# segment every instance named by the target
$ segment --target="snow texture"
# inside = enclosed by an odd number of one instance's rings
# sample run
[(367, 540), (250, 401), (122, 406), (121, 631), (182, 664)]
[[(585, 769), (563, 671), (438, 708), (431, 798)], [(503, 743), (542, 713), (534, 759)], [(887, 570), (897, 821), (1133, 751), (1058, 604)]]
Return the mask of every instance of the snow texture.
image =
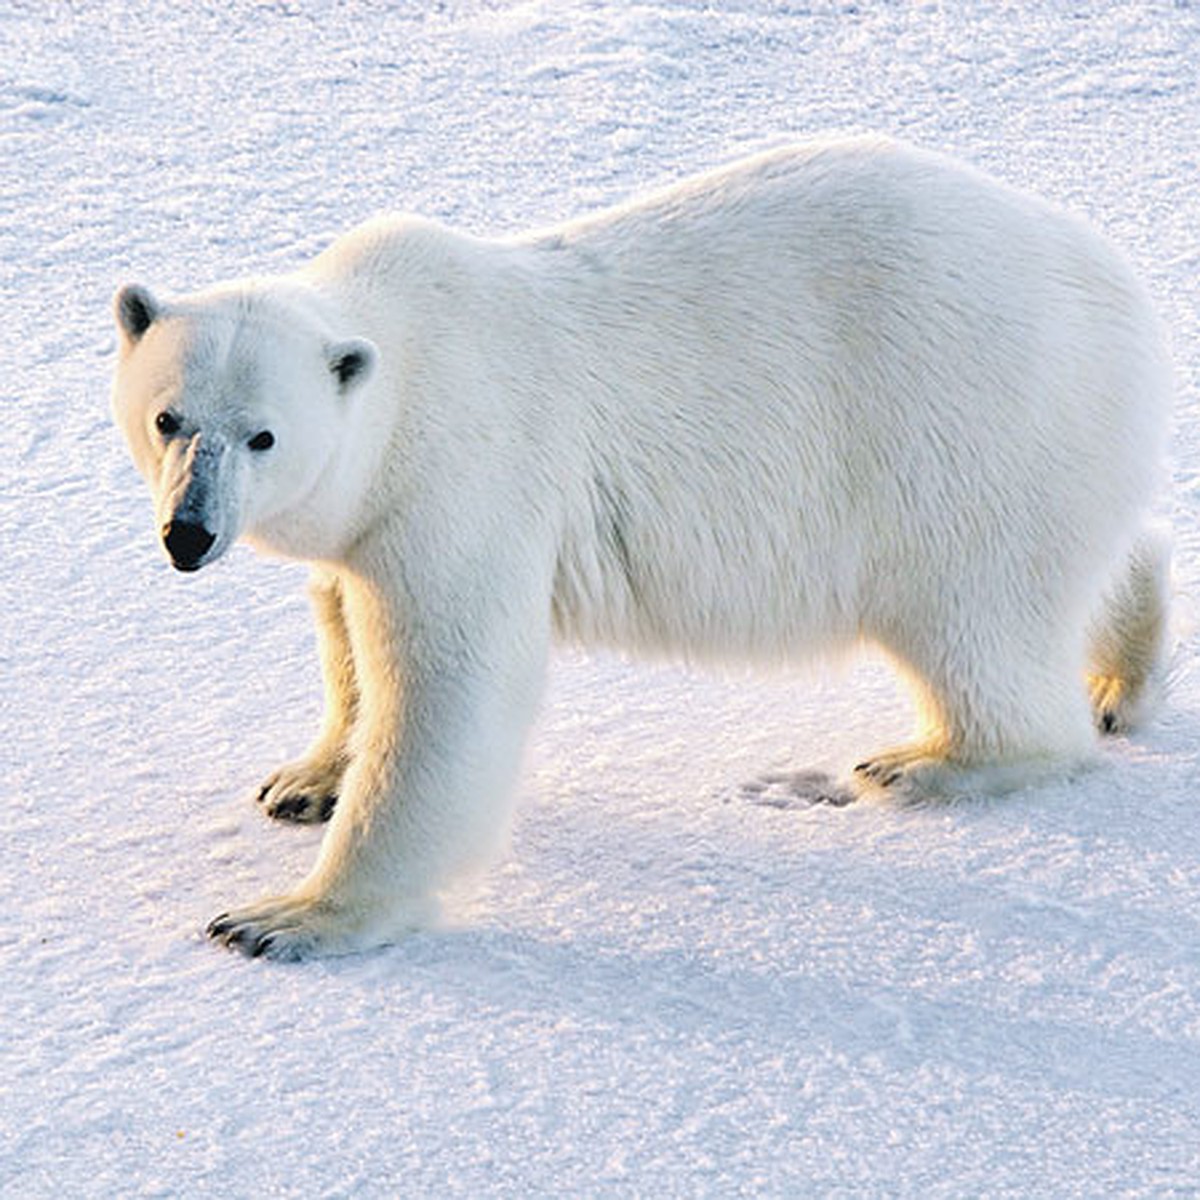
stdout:
[[(1200, 684), (1186, 602), (1200, 562), (1200, 13), (1193, 4), (811, 4), (450, 0), (443, 4), (9, 3), (0, 6), (0, 286), (7, 332), (0, 386), (1, 761), (7, 822), (0, 853), (0, 1197), (227, 1196), (1170, 1195), (1200, 1192)], [(797, 133), (876, 129), (947, 151), (1086, 214), (1125, 248), (1151, 286), (1173, 342), (1180, 379), (1173, 490), (1162, 503), (1177, 528), (1181, 634), (1173, 694), (1161, 718), (1082, 779), (989, 802), (913, 811), (814, 802), (861, 751), (905, 735), (911, 712), (884, 665), (869, 662), (837, 676), (719, 677), (567, 653), (558, 656), (525, 774), (511, 853), (459, 905), (457, 926), (366, 956), (286, 968), (221, 952), (199, 933), (212, 914), (300, 877), (321, 833), (271, 826), (251, 803), (259, 778), (304, 747), (319, 718), (319, 688), (301, 570), (238, 551), (198, 578), (175, 575), (156, 548), (148, 500), (107, 413), (114, 344), (108, 298), (122, 280), (185, 290), (250, 270), (285, 270), (370, 213), (402, 207), (492, 233), (576, 214)]]

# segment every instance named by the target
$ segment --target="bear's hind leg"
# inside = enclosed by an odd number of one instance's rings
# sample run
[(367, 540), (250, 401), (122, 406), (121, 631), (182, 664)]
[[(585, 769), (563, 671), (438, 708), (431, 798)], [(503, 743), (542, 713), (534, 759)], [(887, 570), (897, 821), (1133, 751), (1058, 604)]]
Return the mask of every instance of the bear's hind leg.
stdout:
[(950, 799), (960, 796), (1001, 794), (1063, 775), (1086, 764), (1094, 754), (1094, 736), (1084, 689), (1080, 686), (1078, 665), (1082, 657), (1054, 644), (1052, 638), (1037, 639), (1025, 628), (1020, 637), (982, 636), (988, 652), (962, 653), (971, 643), (966, 637), (946, 641), (959, 655), (943, 654), (932, 662), (920, 665), (913, 654), (904, 655), (904, 667), (918, 701), (924, 727), (922, 736), (912, 743), (881, 752), (856, 766), (852, 785), (861, 796), (883, 796), (905, 803)]
[(321, 732), (303, 756), (271, 773), (260, 789), (256, 799), (268, 816), (278, 820), (299, 823), (319, 823), (331, 818), (350, 758), (349, 741), (358, 709), (358, 685), (344, 611), (341, 585), (335, 574), (314, 569), (310, 587), (324, 687), (325, 708)]
[(1088, 631), (1088, 684), (1095, 725), (1104, 734), (1124, 733), (1144, 722), (1152, 713), (1165, 690), (1170, 588), (1170, 546), (1166, 536), (1150, 531), (1139, 540), (1123, 564), (1120, 572), (1102, 599), (1101, 606)]

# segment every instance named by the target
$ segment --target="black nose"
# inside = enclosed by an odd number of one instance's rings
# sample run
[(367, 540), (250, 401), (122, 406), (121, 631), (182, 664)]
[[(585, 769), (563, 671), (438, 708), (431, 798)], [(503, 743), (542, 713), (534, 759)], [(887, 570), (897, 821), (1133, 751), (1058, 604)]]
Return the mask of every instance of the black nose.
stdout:
[(189, 571), (197, 569), (203, 556), (211, 547), (216, 537), (200, 524), (185, 521), (173, 520), (165, 525), (163, 531), (163, 541), (174, 565), (178, 570)]

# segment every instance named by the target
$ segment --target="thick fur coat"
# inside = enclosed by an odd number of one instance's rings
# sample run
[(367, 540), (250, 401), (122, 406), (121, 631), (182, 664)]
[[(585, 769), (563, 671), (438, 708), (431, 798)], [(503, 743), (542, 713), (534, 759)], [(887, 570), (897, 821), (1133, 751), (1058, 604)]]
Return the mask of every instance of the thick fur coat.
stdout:
[(308, 755), (271, 776), (259, 797), (272, 816), (331, 820), (316, 867), (294, 892), (217, 918), (211, 933), (250, 952), (292, 957), (372, 946), (428, 921), (446, 881), (492, 848), (504, 822), (553, 637), (695, 659), (796, 660), (869, 641), (885, 648), (915, 688), (923, 721), (913, 743), (866, 758), (852, 776), (857, 789), (915, 798), (1015, 787), (1087, 761), (1100, 729), (1125, 728), (1147, 709), (1161, 673), (1167, 551), (1145, 524), (1159, 478), (1170, 404), (1169, 370), (1154, 315), (1125, 263), (1084, 224), (948, 160), (874, 138), (803, 144), (747, 160), (574, 223), (502, 240), (480, 240), (407, 216), (358, 227), (293, 276), (244, 281), (165, 303), (137, 285), (120, 292), (116, 415), (156, 499), (158, 528), (176, 566), (195, 570), (242, 537), (267, 551), (311, 561), (327, 701), (325, 725)]

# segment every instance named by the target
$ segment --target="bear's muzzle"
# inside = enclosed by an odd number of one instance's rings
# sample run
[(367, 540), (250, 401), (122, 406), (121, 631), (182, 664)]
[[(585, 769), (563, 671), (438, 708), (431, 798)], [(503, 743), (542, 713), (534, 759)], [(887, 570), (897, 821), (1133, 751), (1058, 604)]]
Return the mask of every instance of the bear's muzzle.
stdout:
[(199, 568), (205, 555), (215, 542), (215, 535), (207, 530), (202, 524), (179, 520), (171, 520), (163, 527), (162, 538), (173, 566), (180, 571), (191, 572)]

